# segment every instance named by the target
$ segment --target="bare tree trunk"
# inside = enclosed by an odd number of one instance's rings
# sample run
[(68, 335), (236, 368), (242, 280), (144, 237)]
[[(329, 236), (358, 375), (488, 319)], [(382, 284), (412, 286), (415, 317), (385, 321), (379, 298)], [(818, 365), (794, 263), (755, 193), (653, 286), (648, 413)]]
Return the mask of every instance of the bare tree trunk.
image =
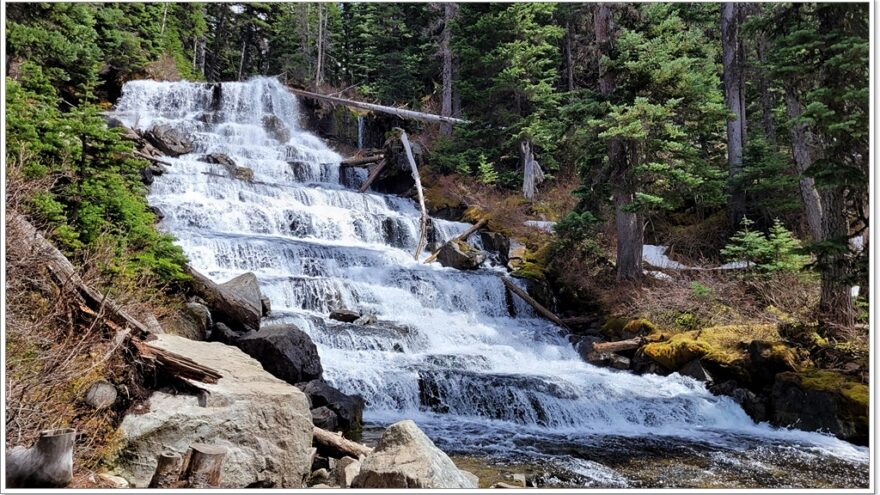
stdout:
[(729, 213), (731, 223), (734, 227), (738, 225), (745, 212), (745, 201), (743, 188), (737, 182), (742, 170), (742, 160), (746, 137), (744, 93), (743, 88), (743, 52), (738, 33), (739, 19), (741, 15), (739, 3), (725, 2), (721, 4), (721, 25), (723, 56), (725, 102), (729, 111), (734, 114), (734, 118), (727, 123), (728, 166), (729, 170), (730, 190)]
[(770, 86), (766, 69), (762, 68), (766, 61), (768, 42), (765, 33), (760, 33), (757, 38), (756, 43), (756, 50), (759, 62), (763, 66), (759, 69), (758, 76), (758, 84), (761, 97), (762, 119), (764, 133), (769, 143), (775, 147), (777, 143), (776, 129), (773, 117), (773, 99), (770, 90)]
[(322, 4), (317, 4), (318, 14), (317, 51), (316, 63), (315, 82), (315, 87), (319, 88), (323, 81), (323, 68), (324, 48), (323, 44), (324, 32), (323, 26), (324, 18), (324, 8)]
[(246, 51), (247, 45), (247, 40), (245, 39), (242, 43), (241, 53), (238, 74), (238, 81), (241, 81), (243, 73), (243, 68), (245, 60)]
[(572, 49), (573, 41), (573, 32), (574, 26), (570, 19), (566, 25), (566, 32), (564, 50), (565, 48), (566, 71), (568, 92), (574, 91), (575, 87), (574, 76), (574, 70)]
[(425, 204), (424, 195), (420, 176), (406, 132), (400, 128), (396, 128), (400, 133), (400, 139), (403, 145), (408, 161), (409, 161), (418, 196), (421, 214), (420, 227), (420, 235), (414, 255), (414, 259), (418, 260), (422, 250), (426, 242), (428, 216)]
[[(442, 60), (442, 85), (441, 108), (441, 115), (445, 117), (451, 117), (453, 112), (453, 56), (450, 44), (451, 40), (452, 22), (457, 13), (457, 4), (451, 2), (443, 4), (443, 18), (444, 26), (441, 34), (440, 47), (440, 52)], [(451, 123), (443, 122), (440, 127), (441, 134), (447, 136), (451, 135), (452, 131), (452, 127)]]
[(523, 185), (523, 193), (525, 197), (531, 201), (534, 197), (537, 191), (537, 185), (544, 181), (544, 174), (539, 163), (535, 160), (530, 141), (521, 141), (521, 151), (524, 170)]
[(633, 194), (615, 194), (615, 217), (618, 236), (617, 243), (617, 279), (633, 281), (641, 279), (643, 274), (642, 266), (644, 227), (641, 219), (641, 215), (627, 211), (627, 207), (633, 202)]
[[(835, 329), (852, 327), (854, 323), (854, 311), (850, 285), (848, 281), (850, 273), (849, 268), (848, 249), (839, 250), (829, 249), (818, 255), (818, 263), (821, 270), (821, 289), (819, 311), (819, 325), (833, 333)], [(848, 245), (849, 234), (845, 193), (838, 187), (830, 187), (822, 190), (820, 194), (824, 213), (822, 217), (822, 240)]]
[[(617, 236), (617, 280), (639, 280), (642, 276), (643, 225), (639, 214), (627, 211), (625, 207), (631, 203), (634, 196), (632, 182), (628, 179), (629, 167), (625, 152), (625, 146), (621, 138), (613, 137), (609, 143), (609, 166), (611, 170), (612, 188), (615, 204), (615, 213)], [(612, 12), (609, 4), (603, 3), (594, 6), (594, 28), (600, 59), (604, 56), (610, 56), (613, 33)], [(599, 87), (601, 94), (609, 100), (615, 88), (615, 78), (613, 73), (600, 63)]]
[[(805, 123), (795, 121), (790, 125), (790, 134), (793, 156), (796, 170), (799, 176), (799, 186), (804, 206), (804, 211), (812, 238), (816, 241), (823, 239), (822, 219), (823, 210), (819, 194), (815, 186), (814, 179), (806, 174), (807, 170), (813, 163), (812, 148), (814, 144), (814, 137)], [(802, 114), (802, 107), (792, 87), (785, 87), (785, 99), (788, 117), (793, 120), (798, 119)]]

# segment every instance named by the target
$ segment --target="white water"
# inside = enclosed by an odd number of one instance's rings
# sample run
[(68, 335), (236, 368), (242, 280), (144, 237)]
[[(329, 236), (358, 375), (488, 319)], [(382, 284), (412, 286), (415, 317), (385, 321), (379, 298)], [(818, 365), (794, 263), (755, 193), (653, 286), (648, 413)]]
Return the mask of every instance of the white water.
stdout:
[[(194, 266), (220, 283), (247, 270), (256, 273), (275, 313), (309, 333), (319, 349), (327, 380), (347, 393), (361, 394), (367, 401), (366, 419), (382, 423), (412, 417), (436, 438), (463, 451), (524, 434), (539, 438), (556, 435), (666, 436), (683, 440), (734, 446), (741, 438), (788, 444), (860, 461), (867, 459), (867, 450), (820, 434), (778, 429), (756, 424), (731, 399), (710, 394), (701, 383), (685, 377), (640, 376), (590, 366), (580, 359), (559, 329), (532, 314), (531, 309), (516, 300), (516, 317), (509, 315), (498, 269), (463, 272), (415, 262), (411, 254), (418, 236), (418, 212), (412, 201), (379, 194), (361, 194), (340, 184), (339, 157), (319, 139), (299, 128), (297, 100), (272, 79), (260, 78), (244, 83), (223, 83), (221, 107), (211, 117), (211, 88), (206, 84), (139, 81), (126, 84), (116, 112), (123, 121), (142, 130), (162, 121), (188, 130), (196, 135), (196, 152), (169, 160), (173, 165), (153, 183), (148, 200), (165, 214), (161, 227), (175, 235)], [(326, 319), (328, 312), (339, 306), (371, 313), (402, 328), (345, 326)], [(227, 177), (223, 167), (198, 161), (207, 152), (225, 153), (255, 173), (253, 184)], [(264, 117), (275, 114), (291, 132), (289, 143), (276, 142), (262, 127)], [(463, 223), (435, 222), (439, 240), (449, 239), (469, 226)], [(356, 189), (362, 175), (346, 179)]]

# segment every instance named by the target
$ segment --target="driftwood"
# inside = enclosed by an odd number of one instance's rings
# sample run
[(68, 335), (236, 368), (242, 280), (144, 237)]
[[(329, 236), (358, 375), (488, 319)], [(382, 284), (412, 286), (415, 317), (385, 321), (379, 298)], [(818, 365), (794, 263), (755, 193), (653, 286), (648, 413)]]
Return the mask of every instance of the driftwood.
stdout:
[(36, 443), (30, 449), (18, 446), (7, 451), (5, 463), (7, 488), (62, 488), (67, 486), (72, 479), (73, 457), (73, 450), (76, 434), (76, 430), (69, 428), (42, 431)]
[(539, 313), (549, 320), (561, 327), (568, 329), (567, 325), (557, 316), (535, 300), (525, 291), (512, 282), (508, 277), (502, 277), (502, 281), (506, 287), (534, 308)]
[(248, 302), (232, 291), (214, 282), (187, 264), (187, 271), (192, 277), (192, 286), (195, 293), (207, 302), (212, 309), (229, 319), (242, 325), (248, 330), (259, 331), (262, 314), (261, 308), (255, 308)]
[[(478, 230), (484, 227), (488, 222), (486, 219), (483, 219), (478, 222), (470, 227), (458, 236), (448, 242), (453, 242), (462, 241), (466, 240), (469, 236)], [(440, 250), (438, 250), (425, 259), (423, 263), (427, 264), (432, 262), (439, 256)]]
[(183, 458), (177, 453), (168, 451), (160, 454), (157, 460), (157, 466), (153, 476), (147, 488), (176, 488), (180, 475)]
[(383, 158), (371, 171), (366, 181), (360, 186), (359, 191), (361, 193), (365, 192), (376, 179), (387, 164), (388, 160)]
[(132, 153), (140, 158), (142, 158), (159, 164), (169, 166), (173, 166), (170, 162), (159, 159), (146, 154), (136, 150)]
[(400, 133), (400, 139), (411, 167), (412, 174), (417, 191), (420, 206), (421, 214), (420, 236), (415, 250), (414, 259), (418, 259), (427, 239), (427, 228), (428, 216), (425, 203), (424, 194), (419, 173), (406, 132), (404, 130), (397, 128)]
[(345, 167), (364, 166), (373, 163), (377, 162), (384, 158), (384, 154), (373, 154), (375, 155), (363, 156), (353, 156), (345, 159), (341, 162), (341, 166)]
[(108, 314), (110, 319), (123, 326), (129, 326), (144, 336), (152, 333), (148, 327), (126, 312), (113, 300), (87, 285), (77, 273), (75, 268), (65, 256), (37, 231), (35, 227), (19, 214), (13, 211), (6, 212), (10, 223), (21, 231), (24, 237), (31, 240), (35, 250), (39, 251), (53, 276), (63, 285), (70, 284), (74, 287), (88, 306), (99, 313), (103, 311)]
[(335, 104), (383, 113), (390, 114), (405, 119), (409, 119), (435, 123), (440, 123), (459, 124), (468, 123), (468, 121), (461, 119), (403, 109), (368, 103), (337, 97), (315, 93), (299, 89), (288, 87), (289, 91), (296, 95), (329, 102)]
[(188, 358), (164, 349), (150, 345), (150, 341), (144, 342), (134, 341), (133, 344), (141, 356), (145, 358), (156, 362), (161, 365), (170, 373), (178, 377), (197, 381), (205, 383), (216, 383), (222, 376), (219, 372), (213, 369), (202, 365)]
[(190, 488), (216, 488), (220, 486), (220, 479), (223, 462), (228, 450), (224, 447), (195, 443), (191, 445), (186, 457), (180, 478), (184, 486)]
[(598, 353), (613, 353), (623, 351), (636, 349), (644, 344), (646, 341), (644, 337), (634, 337), (636, 338), (612, 342), (599, 342), (593, 343), (593, 350)]
[(313, 427), (313, 436), (314, 442), (344, 455), (348, 455), (357, 458), (368, 455), (374, 450), (362, 444), (345, 439), (342, 435), (331, 432), (318, 427)]

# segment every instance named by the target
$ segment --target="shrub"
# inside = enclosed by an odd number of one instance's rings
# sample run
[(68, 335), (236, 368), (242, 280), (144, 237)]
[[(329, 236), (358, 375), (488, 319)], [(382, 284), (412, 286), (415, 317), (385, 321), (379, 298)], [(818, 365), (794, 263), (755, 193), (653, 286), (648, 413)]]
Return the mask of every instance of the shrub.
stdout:
[(777, 218), (767, 234), (751, 229), (753, 222), (745, 218), (742, 223), (742, 229), (735, 234), (721, 252), (728, 260), (736, 262), (745, 262), (749, 272), (754, 273), (765, 274), (782, 271), (794, 272), (802, 269), (808, 261), (807, 257), (801, 254), (801, 244), (782, 224)]

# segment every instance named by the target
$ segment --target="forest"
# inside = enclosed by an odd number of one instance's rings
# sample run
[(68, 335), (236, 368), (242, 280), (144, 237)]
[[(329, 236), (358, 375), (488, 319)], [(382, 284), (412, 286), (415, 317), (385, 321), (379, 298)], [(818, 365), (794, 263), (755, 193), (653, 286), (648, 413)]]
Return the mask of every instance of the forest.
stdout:
[[(870, 376), (869, 11), (868, 3), (11, 3), (6, 5), (4, 190), (6, 205), (5, 415), (7, 452), (59, 427), (79, 429), (71, 477), (59, 486), (123, 488), (162, 486), (155, 460), (171, 429), (188, 474), (208, 439), (187, 432), (188, 423), (132, 439), (134, 417), (190, 393), (213, 375), (216, 389), (250, 389), (227, 380), (250, 365), (227, 353), (242, 353), (304, 400), (306, 424), (281, 425), (303, 452), (274, 455), (278, 473), (257, 469), (226, 430), (214, 434), (231, 453), (215, 486), (395, 488), (394, 466), (381, 465), (395, 426), (416, 438), (400, 450), (427, 441), (451, 466), (450, 472), (408, 486), (430, 488), (523, 486), (633, 488), (866, 487)], [(766, 440), (773, 473), (721, 467), (713, 479), (688, 475), (716, 454), (757, 459)], [(803, 441), (822, 467), (809, 471), (785, 453), (796, 428), (820, 433)], [(539, 455), (521, 447), (485, 448), (527, 429)], [(304, 92), (381, 106), (385, 113), (303, 96)], [(92, 405), (97, 383), (112, 385), (111, 406)], [(691, 437), (680, 428), (714, 429), (723, 422), (735, 433)], [(438, 123), (393, 114), (393, 108), (446, 118)], [(637, 447), (640, 438), (660, 439), (655, 450)], [(455, 425), (484, 437), (462, 441)], [(253, 400), (275, 407), (278, 400), (254, 393)], [(647, 469), (674, 458), (666, 474)], [(148, 474), (128, 466), (151, 462)], [(692, 454), (672, 455), (683, 444)]]

